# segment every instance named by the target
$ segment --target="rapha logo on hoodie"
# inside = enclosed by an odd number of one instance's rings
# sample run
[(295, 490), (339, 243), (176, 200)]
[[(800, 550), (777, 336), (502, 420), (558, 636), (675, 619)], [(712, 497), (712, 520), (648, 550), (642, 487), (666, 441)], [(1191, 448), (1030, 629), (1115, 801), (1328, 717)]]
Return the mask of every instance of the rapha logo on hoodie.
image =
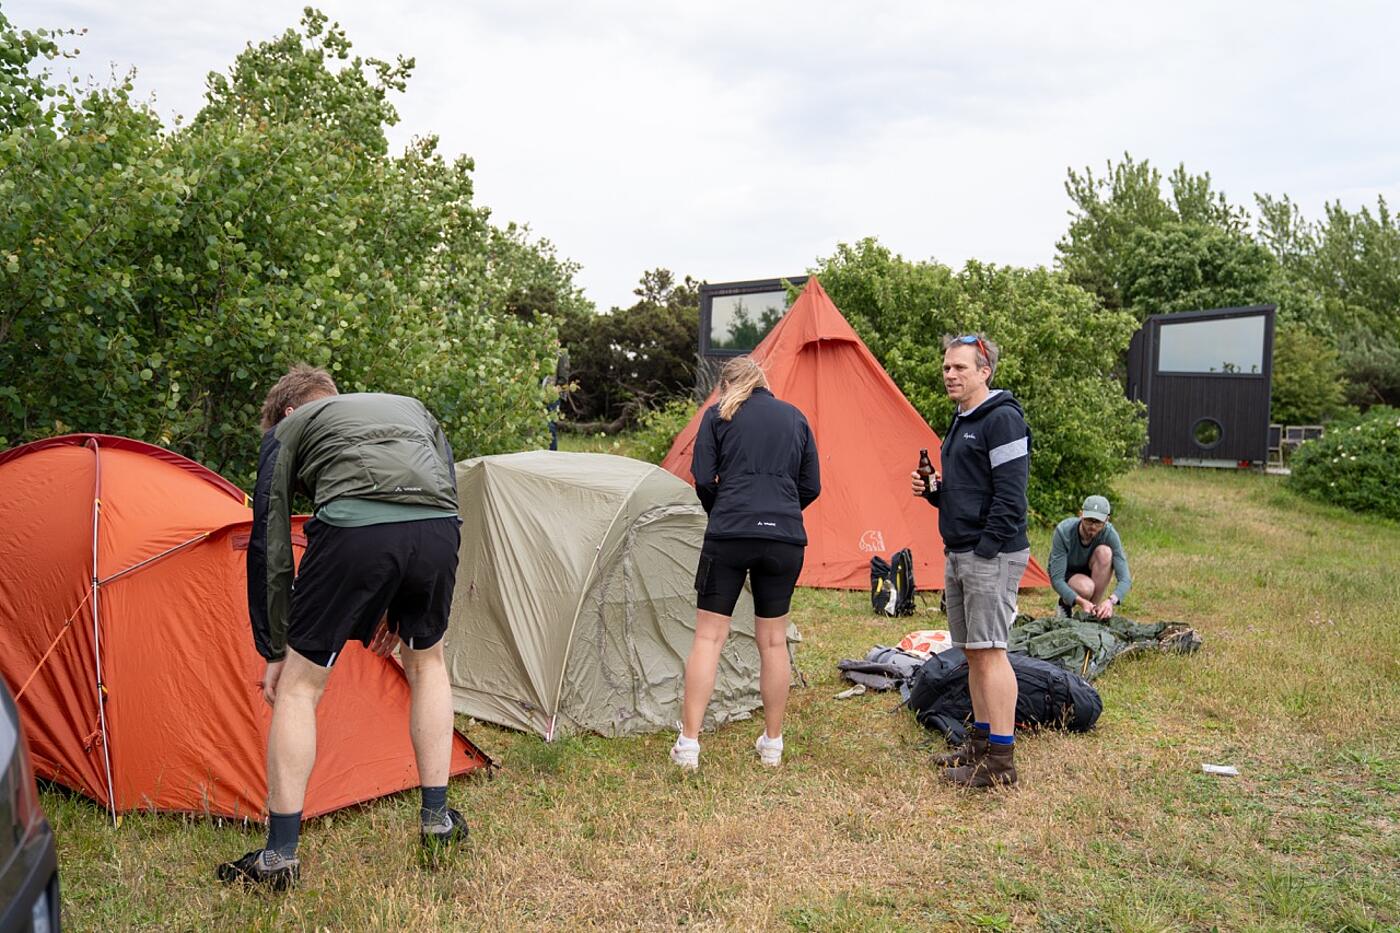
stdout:
[(963, 439), (973, 440), (977, 439), (975, 433), (966, 432), (962, 435)]

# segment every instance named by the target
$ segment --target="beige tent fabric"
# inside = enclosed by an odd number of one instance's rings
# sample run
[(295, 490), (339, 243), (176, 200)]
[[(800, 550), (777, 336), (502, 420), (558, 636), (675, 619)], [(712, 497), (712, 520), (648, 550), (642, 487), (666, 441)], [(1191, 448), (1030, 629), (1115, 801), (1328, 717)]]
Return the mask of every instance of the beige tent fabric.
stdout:
[[(464, 521), (457, 582), (445, 651), (457, 712), (547, 737), (587, 730), (614, 737), (670, 729), (680, 717), (684, 662), (694, 636), (695, 602), (693, 579), (707, 519), (691, 487), (658, 466), (606, 454), (533, 451), (471, 459), (457, 464), (459, 506)], [(732, 634), (724, 649), (707, 725), (744, 717), (760, 705), (751, 595), (745, 591), (735, 612)], [(789, 627), (789, 643), (799, 639), (795, 628)]]

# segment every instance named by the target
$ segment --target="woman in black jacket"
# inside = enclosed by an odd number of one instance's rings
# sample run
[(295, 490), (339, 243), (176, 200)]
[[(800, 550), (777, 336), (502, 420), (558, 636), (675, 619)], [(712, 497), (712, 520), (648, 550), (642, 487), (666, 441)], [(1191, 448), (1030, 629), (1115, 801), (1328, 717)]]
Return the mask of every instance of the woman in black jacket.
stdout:
[(750, 579), (755, 608), (755, 634), (761, 658), (760, 691), (764, 707), (765, 731), (754, 745), (764, 765), (777, 767), (782, 757), (782, 721), (790, 678), (786, 634), (791, 597), (802, 566), (807, 539), (801, 513), (820, 493), (818, 458), (813, 435), (803, 414), (795, 407), (774, 397), (761, 368), (748, 356), (728, 361), (721, 373), (719, 402), (706, 410), (694, 442), (692, 468), (698, 496), (709, 517), (696, 577), (697, 611), (696, 636), (686, 665), (682, 728), (670, 756), (682, 769), (698, 768), (698, 735), (714, 685), (719, 657), (729, 630), (731, 616), (746, 579)]

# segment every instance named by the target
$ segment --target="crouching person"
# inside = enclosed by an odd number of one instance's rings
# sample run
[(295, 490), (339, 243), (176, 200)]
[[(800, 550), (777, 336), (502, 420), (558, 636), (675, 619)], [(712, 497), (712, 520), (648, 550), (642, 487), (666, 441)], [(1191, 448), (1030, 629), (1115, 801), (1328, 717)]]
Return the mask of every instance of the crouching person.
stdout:
[[(1114, 616), (1115, 608), (1127, 594), (1132, 584), (1127, 557), (1119, 536), (1110, 520), (1111, 508), (1108, 498), (1092, 494), (1084, 500), (1079, 517), (1066, 518), (1056, 527), (1048, 560), (1048, 574), (1052, 585), (1059, 597), (1057, 615), (1068, 616), (1078, 609), (1100, 620), (1106, 620)], [(1107, 592), (1111, 577), (1117, 577), (1117, 585), (1112, 593)]]
[(760, 655), (760, 687), (766, 731), (756, 740), (755, 749), (764, 766), (779, 767), (783, 753), (782, 725), (791, 674), (786, 636), (791, 598), (801, 570), (807, 541), (802, 512), (821, 493), (816, 444), (804, 415), (795, 407), (774, 397), (760, 366), (747, 356), (729, 361), (722, 370), (719, 402), (705, 411), (695, 439), (692, 466), (698, 496), (709, 517), (696, 575), (697, 609), (696, 635), (685, 668), (682, 728), (669, 756), (681, 769), (698, 769), (700, 749), (698, 737), (714, 686), (718, 663), (735, 605), (747, 579), (751, 582), (755, 611), (755, 633)]
[[(451, 695), (443, 649), (458, 557), (459, 525), (452, 453), (442, 429), (418, 400), (386, 394), (339, 395), (329, 373), (303, 365), (295, 367), (275, 384), (262, 407), (263, 438), (253, 505), (254, 525), (248, 553), (249, 608), (255, 645), (268, 664), (262, 682), (264, 698), (274, 708), (268, 740), (269, 834), (266, 846), (217, 867), (220, 881), (285, 889), (299, 878), (298, 840), (305, 792), (316, 757), (316, 708), (341, 649), (354, 638), (385, 654), (401, 642), (401, 660), (412, 691), (410, 729), (422, 790), (419, 837), (427, 847), (466, 839), (466, 821), (446, 803), (453, 725)], [(314, 517), (304, 525), (308, 545), (293, 583), (291, 500), (299, 488), (314, 499)]]

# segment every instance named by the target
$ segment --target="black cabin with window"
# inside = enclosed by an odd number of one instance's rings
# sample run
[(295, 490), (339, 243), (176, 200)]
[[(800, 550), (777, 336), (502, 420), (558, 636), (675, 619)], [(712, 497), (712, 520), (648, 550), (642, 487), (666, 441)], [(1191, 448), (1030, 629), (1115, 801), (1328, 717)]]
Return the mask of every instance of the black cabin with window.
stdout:
[(697, 371), (697, 386), (702, 393), (707, 393), (713, 385), (719, 370), (727, 359), (751, 352), (786, 313), (790, 306), (786, 285), (790, 284), (800, 290), (807, 280), (806, 276), (701, 285), (700, 291), (698, 355), (702, 364)]
[(1272, 348), (1275, 306), (1257, 306), (1151, 315), (1129, 344), (1127, 396), (1147, 406), (1148, 427), (1147, 458), (1180, 465), (1249, 466), (1265, 464), (1269, 443)]

